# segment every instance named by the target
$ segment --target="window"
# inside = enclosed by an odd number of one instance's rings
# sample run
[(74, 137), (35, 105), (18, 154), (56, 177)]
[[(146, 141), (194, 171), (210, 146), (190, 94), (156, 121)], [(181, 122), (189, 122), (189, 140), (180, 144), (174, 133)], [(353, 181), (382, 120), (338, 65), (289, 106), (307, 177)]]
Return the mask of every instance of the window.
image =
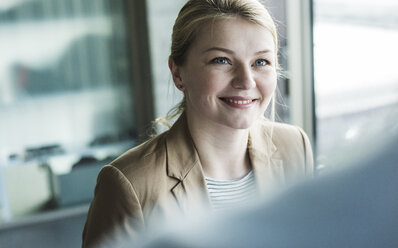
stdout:
[(140, 128), (136, 117), (140, 114), (133, 97), (137, 94), (139, 84), (133, 84), (137, 78), (133, 70), (131, 55), (130, 38), (127, 32), (129, 22), (125, 12), (128, 4), (123, 0), (109, 1), (102, 0), (80, 1), (24, 0), (16, 1), (2, 0), (0, 6), (0, 155), (0, 223), (50, 209), (69, 206), (76, 204), (88, 203), (92, 196), (97, 174), (100, 168), (115, 157), (133, 146)]
[[(151, 66), (154, 79), (154, 88), (153, 86), (155, 109), (155, 117), (161, 117), (166, 116), (167, 112), (182, 99), (182, 94), (175, 89), (168, 66), (168, 58), (170, 54), (171, 40), (171, 35), (174, 22), (178, 14), (178, 12), (184, 3), (184, 1), (168, 1), (148, 0), (148, 20), (150, 41), (151, 59)], [(161, 128), (159, 131), (163, 131)]]
[(345, 162), (372, 150), (385, 136), (393, 127), (397, 131), (396, 125), (398, 114), (398, 71), (396, 67), (398, 36), (398, 24), (397, 20), (398, 2), (388, 0), (372, 1), (314, 0), (314, 71), (315, 79), (318, 167), (319, 171)]

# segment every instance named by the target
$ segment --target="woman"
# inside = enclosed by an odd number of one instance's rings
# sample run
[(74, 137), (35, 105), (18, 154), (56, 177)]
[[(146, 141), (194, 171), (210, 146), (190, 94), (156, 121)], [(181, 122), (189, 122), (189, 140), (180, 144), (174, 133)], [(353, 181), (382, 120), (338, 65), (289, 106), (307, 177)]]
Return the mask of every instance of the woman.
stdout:
[[(189, 0), (180, 11), (173, 29), (171, 54), (169, 64), (174, 83), (178, 89), (184, 93), (184, 99), (177, 109), (182, 113), (171, 129), (157, 136), (124, 154), (109, 165), (105, 166), (99, 174), (94, 198), (89, 211), (83, 235), (83, 247), (91, 246), (111, 235), (124, 234), (134, 237), (137, 231), (145, 227), (153, 218), (168, 218), (176, 212), (192, 215), (200, 208), (207, 206), (216, 210), (221, 210), (249, 200), (259, 194), (264, 194), (274, 186), (312, 173), (313, 168), (311, 147), (306, 136), (299, 128), (266, 120), (263, 116), (267, 107), (273, 100), (277, 79), (277, 35), (274, 23), (264, 6), (256, 0)], [(231, 202), (228, 192), (233, 194)]]

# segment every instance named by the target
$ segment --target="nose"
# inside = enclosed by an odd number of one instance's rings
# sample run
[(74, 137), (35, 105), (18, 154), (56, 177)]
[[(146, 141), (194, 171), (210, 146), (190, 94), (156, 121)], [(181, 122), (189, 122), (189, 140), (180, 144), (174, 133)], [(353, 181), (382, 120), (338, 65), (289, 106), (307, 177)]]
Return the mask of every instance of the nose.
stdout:
[(256, 86), (256, 85), (250, 65), (240, 65), (236, 68), (235, 72), (235, 76), (232, 82), (232, 86), (236, 89), (250, 89)]

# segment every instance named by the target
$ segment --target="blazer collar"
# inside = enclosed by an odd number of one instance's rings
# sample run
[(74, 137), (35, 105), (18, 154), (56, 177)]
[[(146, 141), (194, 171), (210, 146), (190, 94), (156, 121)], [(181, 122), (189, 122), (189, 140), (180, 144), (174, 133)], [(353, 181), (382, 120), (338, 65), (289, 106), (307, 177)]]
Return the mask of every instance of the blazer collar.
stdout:
[(172, 188), (172, 192), (177, 201), (184, 213), (192, 213), (203, 207), (208, 207), (210, 203), (207, 188), (203, 171), (200, 163), (199, 156), (196, 150), (188, 128), (185, 113), (183, 113), (169, 131), (166, 137), (167, 163), (167, 175), (178, 180), (178, 183)]
[(255, 176), (256, 183), (261, 194), (265, 194), (279, 184), (284, 182), (283, 162), (281, 159), (275, 158), (278, 150), (273, 141), (273, 127), (271, 121), (259, 120), (250, 128), (249, 133), (248, 149), (253, 171)]
[[(167, 175), (182, 181), (195, 166), (200, 166), (200, 161), (188, 128), (185, 113), (183, 113), (169, 131), (169, 133), (166, 139), (168, 165), (167, 170)], [(273, 142), (272, 137), (272, 124), (264, 125), (264, 121), (258, 121), (250, 128), (249, 132), (248, 149), (253, 169), (255, 173), (264, 173), (267, 166), (263, 165), (269, 165), (270, 160), (274, 160), (273, 155), (277, 152), (277, 148)]]
[(183, 113), (171, 128), (168, 134), (166, 139), (167, 159), (167, 172), (168, 176), (175, 178), (181, 181), (185, 178), (190, 171), (196, 166), (201, 167), (198, 154), (196, 150), (188, 128), (185, 113)]
[[(205, 205), (209, 205), (209, 199), (204, 174), (200, 163), (199, 156), (196, 150), (187, 125), (186, 115), (183, 113), (169, 131), (166, 137), (167, 161), (167, 172), (168, 176), (179, 180), (172, 192), (183, 209), (186, 210), (193, 206), (193, 202)], [(278, 150), (272, 139), (272, 123), (264, 120), (258, 120), (249, 130), (248, 150), (256, 182), (259, 190), (262, 195), (272, 190), (274, 186), (284, 182), (283, 161), (274, 157)]]

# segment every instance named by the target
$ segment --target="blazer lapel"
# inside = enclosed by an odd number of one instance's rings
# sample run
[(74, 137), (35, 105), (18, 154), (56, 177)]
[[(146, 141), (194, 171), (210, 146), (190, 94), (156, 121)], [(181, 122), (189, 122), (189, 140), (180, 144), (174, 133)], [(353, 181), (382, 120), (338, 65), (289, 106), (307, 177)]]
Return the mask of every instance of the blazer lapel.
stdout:
[(261, 123), (257, 123), (250, 129), (249, 136), (248, 151), (255, 177), (256, 183), (260, 192), (262, 195), (266, 194), (282, 183), (284, 183), (283, 161), (279, 159), (274, 156), (277, 151), (277, 148), (274, 144), (272, 140), (272, 125), (261, 125)]
[(168, 176), (178, 180), (178, 183), (173, 187), (171, 191), (183, 212), (186, 213), (192, 212), (204, 207), (209, 206), (209, 198), (202, 168), (195, 148), (187, 126), (185, 114), (183, 113), (170, 130), (166, 138), (167, 160), (167, 172)]
[(203, 173), (199, 165), (193, 167), (193, 168), (183, 180), (180, 180), (172, 190), (174, 196), (183, 213), (191, 215), (193, 213), (197, 213), (205, 208), (209, 207), (210, 203), (205, 182), (203, 177)]
[[(169, 131), (166, 137), (167, 161), (167, 172), (168, 176), (179, 181), (171, 190), (177, 202), (184, 213), (189, 213), (201, 208), (210, 206), (209, 196), (199, 157), (195, 148), (186, 123), (186, 117), (184, 112)], [(254, 173), (257, 186), (261, 195), (266, 194), (282, 183), (284, 183), (284, 176), (283, 161), (275, 156), (277, 149), (272, 140), (272, 124), (264, 126), (263, 121), (259, 121), (249, 130), (248, 151)]]

